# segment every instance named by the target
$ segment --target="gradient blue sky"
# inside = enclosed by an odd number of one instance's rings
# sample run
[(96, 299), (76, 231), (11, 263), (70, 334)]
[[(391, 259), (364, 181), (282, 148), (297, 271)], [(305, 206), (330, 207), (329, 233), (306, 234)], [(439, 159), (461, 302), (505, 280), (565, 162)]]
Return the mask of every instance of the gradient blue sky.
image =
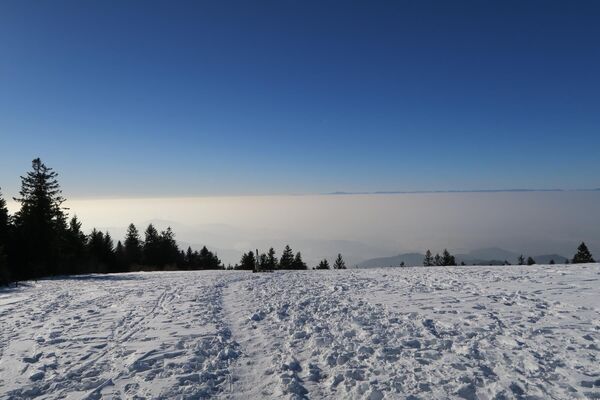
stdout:
[(299, 193), (346, 191), (540, 188), (587, 188), (600, 187), (600, 1), (361, 1), (203, 1), (49, 1), (7, 0), (0, 2), (0, 185), (6, 195), (14, 195), (31, 159), (38, 156), (59, 171), (66, 194), (74, 196), (146, 196)]

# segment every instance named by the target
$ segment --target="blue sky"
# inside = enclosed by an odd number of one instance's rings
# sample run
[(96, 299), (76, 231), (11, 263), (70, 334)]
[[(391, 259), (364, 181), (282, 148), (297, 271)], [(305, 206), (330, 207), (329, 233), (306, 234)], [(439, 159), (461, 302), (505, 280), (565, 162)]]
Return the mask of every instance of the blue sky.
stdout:
[(454, 1), (333, 2), (329, 1), (163, 1), (0, 1), (0, 185), (6, 195), (14, 195), (31, 159), (38, 156), (59, 171), (66, 194), (74, 196), (157, 196), (304, 193), (343, 191), (548, 188), (588, 188), (600, 186), (600, 3), (592, 1)]

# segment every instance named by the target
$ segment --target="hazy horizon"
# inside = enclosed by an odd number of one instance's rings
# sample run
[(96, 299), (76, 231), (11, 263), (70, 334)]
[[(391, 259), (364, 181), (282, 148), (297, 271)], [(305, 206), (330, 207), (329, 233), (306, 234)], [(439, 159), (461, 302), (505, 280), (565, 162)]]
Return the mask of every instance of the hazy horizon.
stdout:
[[(164, 230), (168, 224), (174, 229), (177, 240), (184, 246), (191, 245), (194, 249), (204, 244), (216, 250), (225, 263), (237, 263), (241, 252), (257, 248), (263, 251), (273, 245), (279, 254), (287, 242), (296, 250), (302, 251), (310, 262), (342, 252), (352, 264), (374, 257), (390, 256), (408, 252), (424, 252), (427, 247), (437, 252), (446, 247), (456, 254), (493, 246), (520, 253), (535, 255), (555, 253), (571, 257), (579, 241), (585, 241), (593, 252), (600, 253), (600, 192), (560, 192), (520, 192), (312, 195), (177, 197), (159, 198), (103, 199), (70, 199), (64, 204), (82, 220), (84, 229), (96, 228), (109, 231), (115, 241), (122, 239), (126, 226), (133, 221), (142, 234), (146, 224), (152, 222)], [(11, 200), (8, 208), (14, 212), (18, 206)]]

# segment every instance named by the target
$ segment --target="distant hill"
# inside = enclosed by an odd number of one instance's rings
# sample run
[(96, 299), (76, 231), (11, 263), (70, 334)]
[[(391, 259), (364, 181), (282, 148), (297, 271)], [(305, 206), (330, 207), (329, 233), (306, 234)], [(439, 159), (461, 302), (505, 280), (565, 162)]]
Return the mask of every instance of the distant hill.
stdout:
[[(465, 254), (456, 254), (455, 257), (458, 264), (462, 262), (468, 265), (501, 265), (506, 261), (515, 265), (518, 261), (519, 254), (510, 251), (495, 247), (478, 249)], [(400, 266), (403, 261), (405, 266), (419, 266), (423, 264), (424, 254), (418, 253), (407, 253), (394, 256), (368, 259), (358, 264), (358, 268), (371, 268), (395, 266)], [(548, 264), (552, 259), (557, 263), (564, 263), (567, 258), (557, 254), (544, 255), (534, 256), (533, 257), (537, 264)]]
[(374, 268), (379, 267), (400, 266), (403, 261), (406, 266), (422, 265), (424, 257), (424, 254), (418, 253), (408, 253), (395, 256), (375, 258), (364, 261), (358, 264), (358, 268)]

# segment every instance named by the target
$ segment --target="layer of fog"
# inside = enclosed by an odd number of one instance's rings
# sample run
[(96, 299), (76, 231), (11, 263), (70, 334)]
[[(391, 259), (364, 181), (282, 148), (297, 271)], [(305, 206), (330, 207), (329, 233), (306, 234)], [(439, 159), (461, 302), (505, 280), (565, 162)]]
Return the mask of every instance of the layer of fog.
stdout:
[(170, 224), (181, 246), (196, 248), (205, 245), (216, 250), (225, 264), (238, 262), (241, 252), (252, 249), (266, 251), (271, 245), (280, 253), (284, 245), (289, 243), (295, 250), (300, 250), (311, 265), (323, 257), (331, 258), (340, 251), (352, 265), (365, 259), (408, 252), (423, 252), (428, 248), (437, 251), (447, 248), (456, 253), (487, 247), (496, 247), (531, 255), (554, 253), (571, 256), (579, 242), (586, 241), (593, 252), (600, 257), (600, 192), (532, 192), (518, 193), (504, 192), (500, 193), (447, 193), (413, 194), (208, 197), (135, 199), (75, 199), (67, 202), (71, 214), (77, 214), (88, 231), (93, 227), (109, 231), (115, 240), (122, 238), (129, 222), (135, 223), (142, 232), (150, 221), (163, 229)]

